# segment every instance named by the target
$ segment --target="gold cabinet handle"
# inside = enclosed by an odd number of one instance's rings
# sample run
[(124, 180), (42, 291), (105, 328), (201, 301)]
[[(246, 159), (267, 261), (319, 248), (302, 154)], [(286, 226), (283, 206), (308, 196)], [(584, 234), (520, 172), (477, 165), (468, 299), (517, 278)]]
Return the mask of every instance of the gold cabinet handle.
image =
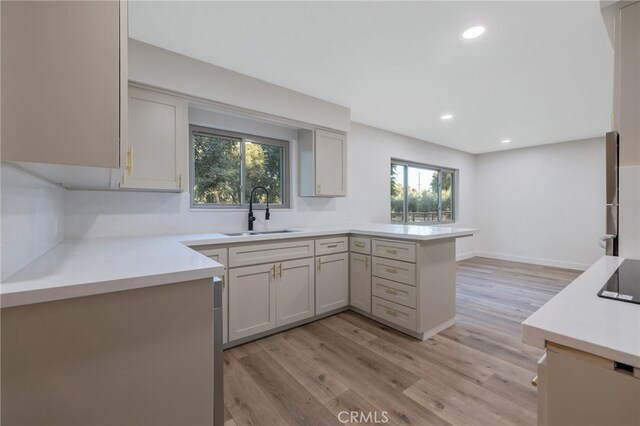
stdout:
[(274, 280), (276, 277), (276, 265), (274, 264), (271, 269), (271, 275)]
[(397, 250), (393, 249), (386, 249), (386, 252), (390, 254), (397, 254)]
[(321, 270), (321, 258), (318, 257), (317, 260), (317, 272), (320, 272)]
[(389, 273), (397, 274), (397, 269), (393, 268), (385, 267), (385, 271)]
[(278, 264), (278, 277), (281, 278), (282, 276), (282, 264)]
[(336, 244), (332, 244), (325, 246), (328, 248), (337, 248), (338, 246), (337, 242)]
[(225, 278), (224, 274), (221, 278), (222, 286), (224, 289), (226, 286)]
[(531, 384), (535, 387), (539, 386), (538, 385), (538, 377), (537, 375), (532, 379)]
[(126, 164), (127, 173), (130, 177), (132, 173), (132, 159), (133, 153), (132, 146), (129, 146), (127, 153), (127, 166)]
[(385, 292), (392, 295), (396, 295), (398, 294), (395, 290), (388, 288), (384, 291), (387, 291)]
[(316, 192), (317, 194), (321, 194), (321, 185), (319, 184), (317, 185), (316, 186)]
[(394, 310), (387, 308), (386, 307), (385, 311), (387, 314), (392, 316), (397, 317), (397, 312)]
[(365, 269), (368, 270), (369, 266), (369, 257), (365, 257)]
[(365, 247), (365, 244), (364, 243), (356, 242), (354, 244), (356, 247), (363, 248)]

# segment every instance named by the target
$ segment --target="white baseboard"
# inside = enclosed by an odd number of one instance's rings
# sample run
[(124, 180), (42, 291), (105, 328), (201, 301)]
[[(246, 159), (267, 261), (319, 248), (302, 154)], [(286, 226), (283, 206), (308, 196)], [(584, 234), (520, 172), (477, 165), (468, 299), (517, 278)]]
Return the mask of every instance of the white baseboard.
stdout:
[(494, 253), (490, 252), (476, 251), (474, 255), (480, 257), (485, 257), (494, 259), (518, 262), (533, 264), (538, 265), (554, 267), (577, 270), (585, 270), (592, 265), (587, 264), (551, 259), (538, 258), (513, 255), (501, 253)]
[(476, 256), (476, 253), (474, 252), (466, 252), (468, 253), (464, 253), (457, 255), (456, 256), (456, 261), (459, 261), (471, 258)]

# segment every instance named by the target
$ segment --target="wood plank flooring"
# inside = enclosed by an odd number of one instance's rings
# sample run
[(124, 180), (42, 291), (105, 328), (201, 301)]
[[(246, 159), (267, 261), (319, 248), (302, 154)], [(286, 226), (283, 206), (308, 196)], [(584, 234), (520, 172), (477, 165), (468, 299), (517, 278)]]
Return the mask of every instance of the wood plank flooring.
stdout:
[(352, 312), (347, 312), (228, 350), (224, 353), (225, 425), (338, 425), (355, 412), (354, 424), (376, 424), (388, 419), (387, 424), (410, 425), (534, 425), (536, 421), (536, 392), (529, 382), (535, 375), (536, 363), (543, 351), (521, 343), (520, 323), (581, 273), (576, 271), (475, 257), (457, 264), (457, 324), (423, 343)]

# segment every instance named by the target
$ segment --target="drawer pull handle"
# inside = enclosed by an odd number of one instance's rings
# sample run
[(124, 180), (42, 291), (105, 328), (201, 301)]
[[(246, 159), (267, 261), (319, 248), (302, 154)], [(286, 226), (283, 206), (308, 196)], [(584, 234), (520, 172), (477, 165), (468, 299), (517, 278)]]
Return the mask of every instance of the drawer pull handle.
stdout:
[(397, 250), (393, 249), (386, 249), (386, 252), (390, 254), (398, 254)]
[(537, 375), (532, 379), (531, 384), (535, 387), (539, 386), (538, 385), (538, 377)]
[(368, 270), (369, 266), (369, 257), (365, 257), (365, 269)]
[(321, 270), (321, 259), (319, 258), (317, 258), (317, 271), (320, 272)]
[(387, 308), (386, 307), (385, 311), (387, 314), (392, 316), (397, 317), (397, 312), (394, 310)]
[(337, 248), (338, 246), (337, 242), (336, 244), (332, 244), (325, 246), (328, 248)]
[(388, 288), (384, 291), (386, 291), (386, 293), (393, 295), (397, 295), (398, 293), (393, 289)]
[(221, 278), (222, 286), (224, 289), (226, 286), (224, 274)]
[(389, 273), (397, 274), (397, 269), (393, 268), (385, 267), (385, 271)]
[(278, 264), (278, 274), (279, 278), (282, 278), (282, 264)]
[(271, 275), (274, 280), (275, 280), (276, 276), (276, 268), (275, 264), (274, 264), (271, 269)]
[(365, 244), (364, 243), (356, 242), (355, 241), (354, 246), (361, 248), (364, 248), (365, 246)]

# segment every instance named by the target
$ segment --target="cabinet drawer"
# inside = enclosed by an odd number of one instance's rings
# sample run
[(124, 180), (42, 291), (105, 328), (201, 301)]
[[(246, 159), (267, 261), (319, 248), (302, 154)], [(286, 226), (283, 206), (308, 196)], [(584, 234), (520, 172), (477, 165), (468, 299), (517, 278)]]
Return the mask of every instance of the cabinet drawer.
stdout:
[(415, 263), (416, 259), (415, 243), (386, 240), (374, 239), (372, 241), (372, 253), (373, 255), (392, 259)]
[(247, 266), (250, 265), (280, 261), (314, 256), (314, 242), (310, 240), (294, 241), (275, 243), (250, 245), (233, 247), (229, 248), (229, 267)]
[(372, 299), (372, 311), (373, 315), (410, 330), (415, 331), (416, 327), (416, 311), (412, 309), (393, 302), (388, 301), (374, 296)]
[(410, 308), (416, 308), (416, 288), (412, 286), (407, 285), (377, 277), (373, 277), (372, 286), (373, 284), (372, 291), (374, 296), (394, 302)]
[(350, 237), (349, 241), (350, 241), (349, 245), (350, 251), (363, 254), (371, 254), (371, 239), (364, 237)]
[(374, 257), (372, 262), (373, 264), (372, 272), (373, 276), (384, 278), (413, 286), (416, 286), (416, 269), (415, 264), (406, 262), (397, 261), (389, 259)]
[(348, 250), (348, 237), (333, 237), (331, 238), (319, 239), (315, 241), (315, 252), (316, 256), (319, 256), (328, 254), (344, 252)]

